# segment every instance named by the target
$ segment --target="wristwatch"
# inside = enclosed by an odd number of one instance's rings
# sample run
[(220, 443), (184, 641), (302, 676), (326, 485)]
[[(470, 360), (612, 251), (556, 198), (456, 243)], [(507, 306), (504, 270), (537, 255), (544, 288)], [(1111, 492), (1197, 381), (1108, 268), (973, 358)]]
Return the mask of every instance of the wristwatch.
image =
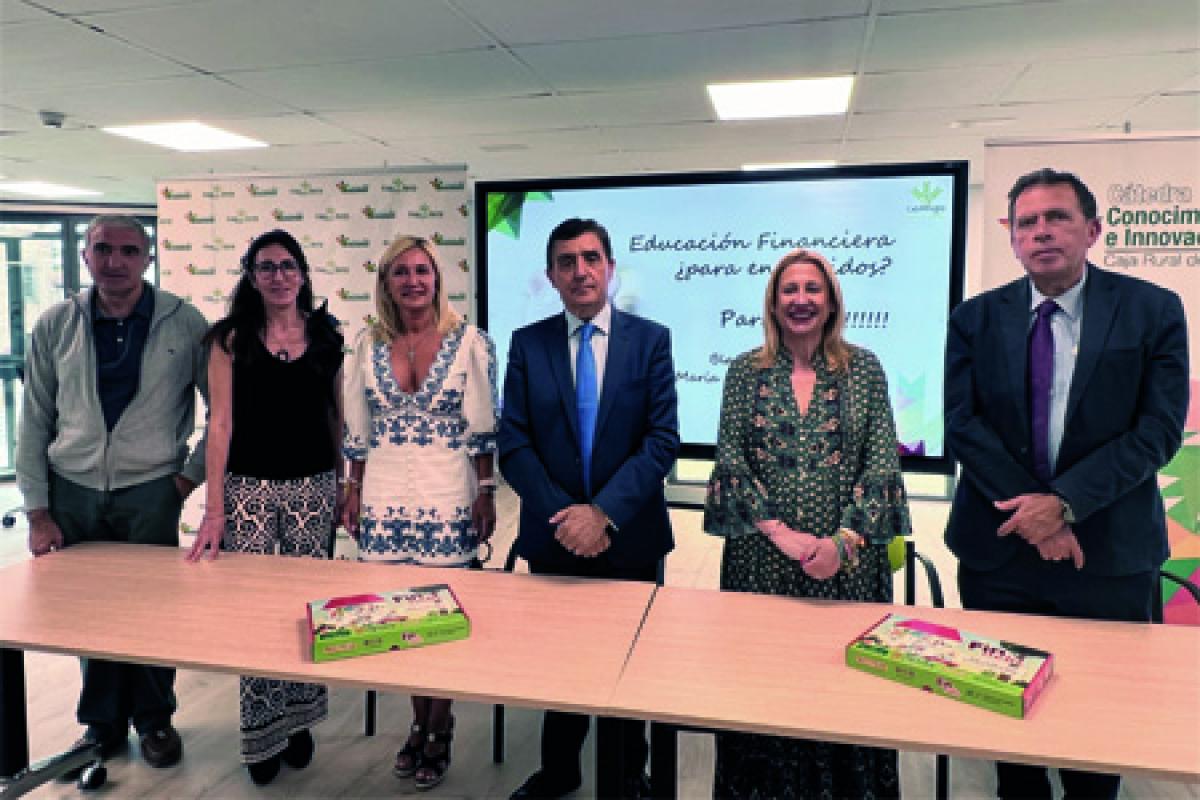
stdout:
[(1072, 508), (1066, 499), (1060, 496), (1059, 496), (1063, 521), (1068, 524), (1075, 524), (1077, 520)]

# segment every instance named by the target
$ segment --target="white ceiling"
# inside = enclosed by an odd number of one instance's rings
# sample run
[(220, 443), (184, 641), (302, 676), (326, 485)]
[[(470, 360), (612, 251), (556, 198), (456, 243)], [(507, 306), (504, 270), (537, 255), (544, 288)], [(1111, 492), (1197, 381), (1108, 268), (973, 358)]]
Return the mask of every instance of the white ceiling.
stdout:
[[(1194, 0), (706, 0), (0, 0), (0, 176), (61, 182), (104, 192), (103, 203), (153, 203), (158, 178), (207, 173), (286, 172), (465, 163), (475, 178), (737, 169), (744, 163), (834, 159), (841, 163), (970, 159), (973, 182), (981, 181), (984, 138), (1182, 130), (1200, 129), (1200, 2)], [(705, 82), (848, 74), (858, 77), (849, 113), (795, 120), (724, 123), (716, 121), (704, 89)], [(270, 149), (217, 154), (182, 154), (109, 136), (100, 126), (196, 118), (271, 142)], [(61, 131), (41, 127), (39, 109), (66, 113)]]

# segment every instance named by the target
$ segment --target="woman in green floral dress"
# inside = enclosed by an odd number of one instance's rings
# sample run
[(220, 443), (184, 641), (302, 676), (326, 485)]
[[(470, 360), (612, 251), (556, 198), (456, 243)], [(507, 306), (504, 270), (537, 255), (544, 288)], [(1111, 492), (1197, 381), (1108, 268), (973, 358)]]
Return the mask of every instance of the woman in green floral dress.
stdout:
[[(791, 596), (891, 603), (893, 588), (886, 544), (910, 531), (909, 511), (901, 476), (896, 433), (883, 370), (873, 353), (847, 343), (842, 336), (845, 317), (841, 291), (830, 263), (818, 253), (796, 249), (784, 257), (769, 276), (765, 298), (765, 345), (734, 359), (725, 380), (715, 468), (708, 486), (704, 523), (706, 532), (726, 537), (721, 570), (721, 589)], [(740, 733), (718, 733), (714, 798), (880, 798), (900, 796), (897, 753), (890, 750)]]

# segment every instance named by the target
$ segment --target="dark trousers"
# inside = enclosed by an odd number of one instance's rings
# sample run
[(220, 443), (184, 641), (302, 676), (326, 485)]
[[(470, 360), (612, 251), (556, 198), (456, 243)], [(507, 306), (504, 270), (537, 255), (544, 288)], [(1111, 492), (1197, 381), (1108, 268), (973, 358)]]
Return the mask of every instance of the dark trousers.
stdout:
[[(581, 758), (582, 748), (590, 727), (590, 716), (581, 714), (548, 710), (544, 716), (541, 743), (541, 770), (568, 783), (577, 783), (581, 776)], [(573, 558), (569, 564), (557, 563), (551, 565), (529, 562), (531, 574), (597, 578), (653, 582), (657, 580), (658, 567), (657, 563), (642, 567), (618, 567), (609, 563), (603, 554), (594, 558)], [(621, 778), (632, 778), (643, 774), (648, 757), (649, 749), (645, 733), (645, 722), (641, 720), (618, 719), (613, 722), (620, 727), (620, 736), (624, 750), (622, 760), (626, 774)]]
[[(1121, 576), (1098, 576), (1078, 572), (1070, 562), (1049, 562), (1042, 560), (1033, 547), (1025, 546), (1006, 564), (991, 571), (976, 571), (960, 563), (957, 577), (963, 608), (1131, 622), (1151, 622), (1157, 571)], [(1047, 768), (1040, 766), (997, 762), (997, 794), (1003, 800), (1050, 799), (1052, 795)], [(1066, 798), (1103, 798), (1115, 800), (1120, 788), (1120, 775), (1061, 769), (1059, 773)]]
[[(51, 473), (49, 513), (63, 533), (65, 547), (87, 542), (119, 542), (178, 547), (178, 530), (182, 501), (171, 475), (131, 487), (105, 492), (86, 488)], [(82, 685), (76, 718), (95, 735), (106, 739), (126, 737), (131, 723), (141, 735), (167, 725), (177, 707), (174, 691), (175, 669), (156, 667), (81, 657)], [(140, 601), (153, 603), (155, 598), (145, 597)], [(79, 600), (86, 607), (86, 598)]]

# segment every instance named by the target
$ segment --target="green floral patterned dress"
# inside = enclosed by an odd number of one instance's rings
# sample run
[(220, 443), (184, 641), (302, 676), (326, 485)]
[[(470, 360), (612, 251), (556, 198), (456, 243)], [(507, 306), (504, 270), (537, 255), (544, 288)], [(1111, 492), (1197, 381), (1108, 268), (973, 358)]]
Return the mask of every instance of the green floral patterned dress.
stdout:
[[(897, 439), (883, 370), (872, 352), (854, 347), (847, 369), (839, 374), (829, 369), (820, 350), (814, 358), (816, 381), (807, 412), (800, 415), (791, 383), (792, 357), (783, 347), (773, 367), (760, 369), (751, 351), (732, 361), (725, 380), (715, 468), (708, 486), (703, 527), (707, 532), (726, 537), (721, 572), (722, 590), (891, 603), (892, 583), (886, 548), (892, 537), (906, 535), (912, 530), (899, 464)], [(900, 796), (896, 751), (748, 734), (719, 733), (714, 798), (879, 798)], [(756, 521), (778, 519), (793, 529), (826, 538), (846, 526), (867, 539), (858, 567), (825, 580), (813, 579), (755, 528)]]

